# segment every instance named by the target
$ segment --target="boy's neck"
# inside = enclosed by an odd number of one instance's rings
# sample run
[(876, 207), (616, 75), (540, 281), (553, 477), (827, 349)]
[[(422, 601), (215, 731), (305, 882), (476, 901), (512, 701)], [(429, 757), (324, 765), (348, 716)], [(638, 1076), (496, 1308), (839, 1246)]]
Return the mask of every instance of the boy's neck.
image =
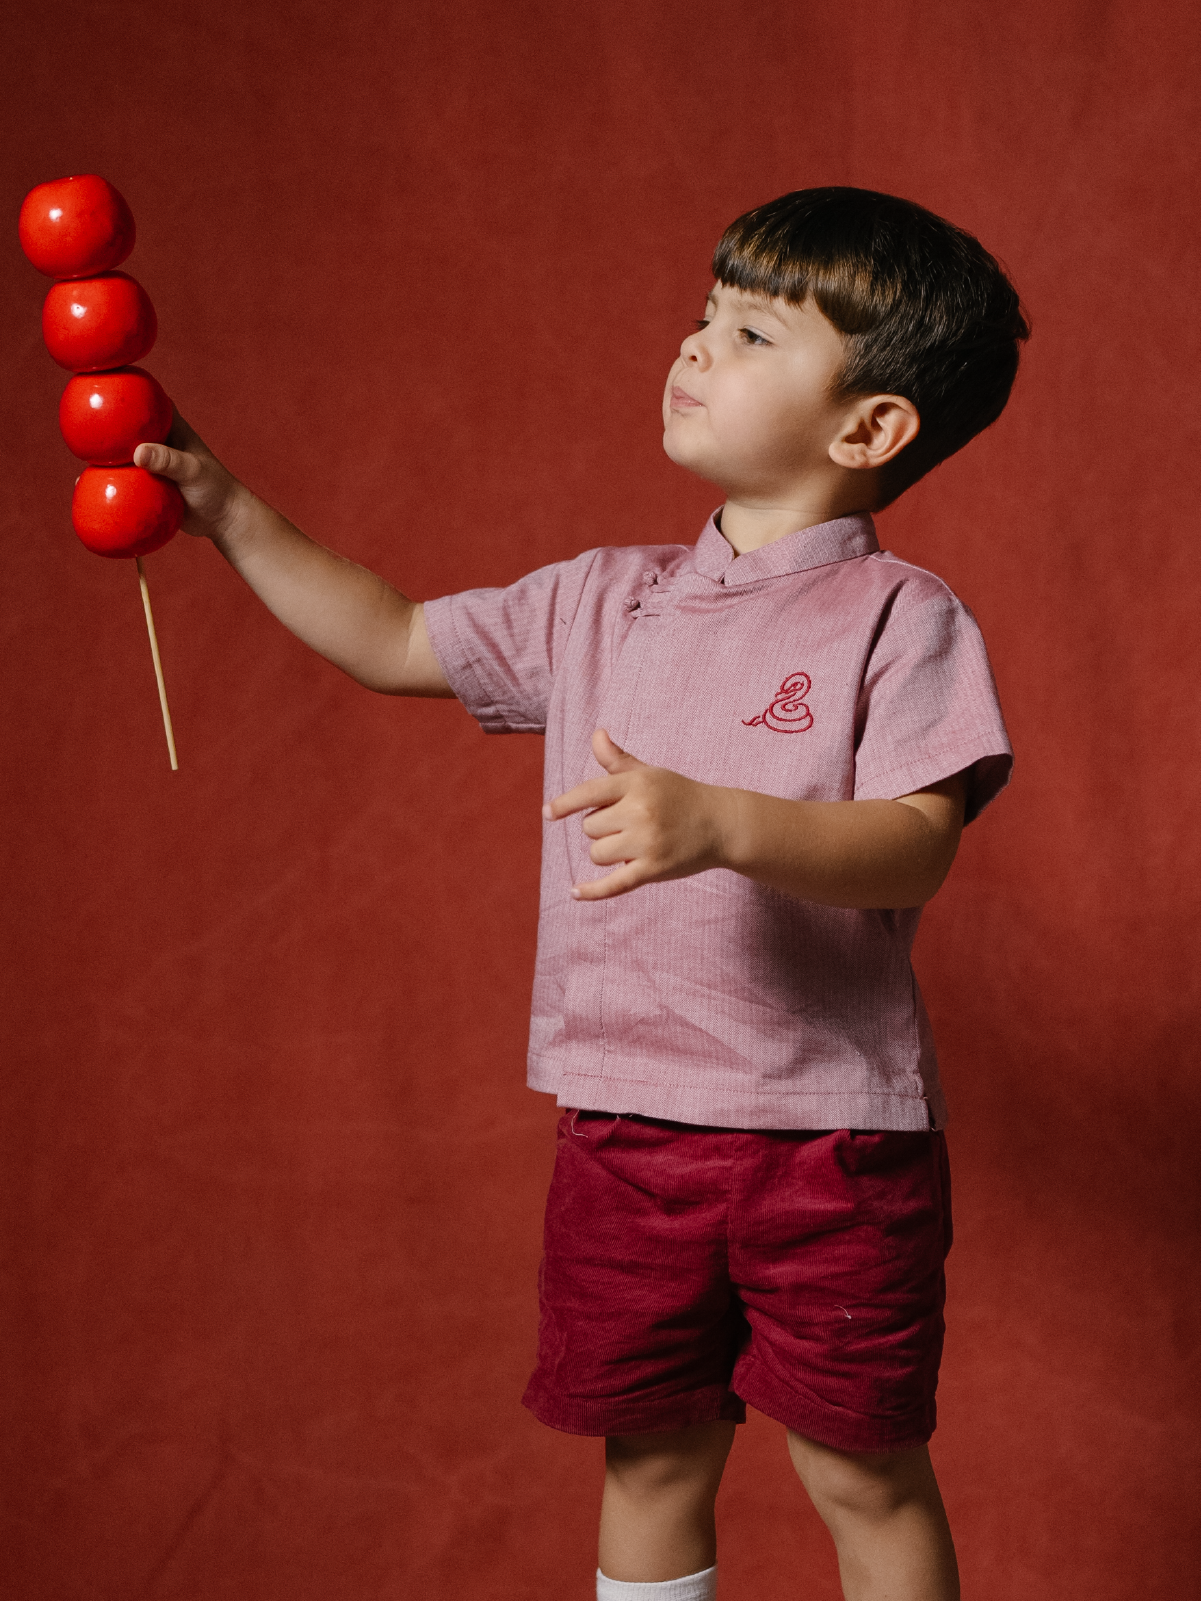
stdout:
[[(867, 506), (830, 504), (827, 497), (816, 497), (812, 504), (799, 503), (785, 506), (769, 506), (749, 504), (732, 498), (723, 505), (717, 520), (720, 532), (738, 555), (763, 547), (791, 534), (837, 518), (867, 511)], [(849, 500), (857, 497), (841, 497)]]

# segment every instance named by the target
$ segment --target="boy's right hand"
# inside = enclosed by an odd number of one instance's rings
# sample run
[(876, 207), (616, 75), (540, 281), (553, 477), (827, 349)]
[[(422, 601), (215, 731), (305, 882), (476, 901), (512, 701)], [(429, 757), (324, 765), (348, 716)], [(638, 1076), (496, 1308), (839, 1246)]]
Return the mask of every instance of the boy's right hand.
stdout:
[(174, 482), (182, 492), (187, 508), (181, 527), (190, 535), (209, 538), (219, 545), (233, 532), (240, 512), (252, 497), (247, 489), (221, 464), (187, 422), (176, 411), (166, 443), (140, 443), (133, 456), (134, 464)]

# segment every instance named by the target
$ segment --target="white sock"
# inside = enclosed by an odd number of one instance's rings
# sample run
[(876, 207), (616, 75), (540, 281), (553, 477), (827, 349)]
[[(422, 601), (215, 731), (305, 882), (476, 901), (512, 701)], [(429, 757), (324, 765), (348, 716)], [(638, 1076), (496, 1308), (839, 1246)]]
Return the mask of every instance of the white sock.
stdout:
[(610, 1579), (597, 1569), (597, 1601), (715, 1601), (717, 1590), (717, 1567), (715, 1565), (698, 1573), (668, 1581), (644, 1583), (632, 1583)]

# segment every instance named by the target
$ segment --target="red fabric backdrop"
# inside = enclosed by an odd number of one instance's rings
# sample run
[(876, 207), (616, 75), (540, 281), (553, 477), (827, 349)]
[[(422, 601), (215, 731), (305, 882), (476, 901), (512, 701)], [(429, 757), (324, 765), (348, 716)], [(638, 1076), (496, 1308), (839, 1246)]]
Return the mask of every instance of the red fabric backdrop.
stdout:
[[(485, 739), (458, 706), (374, 699), (286, 636), (210, 549), (182, 537), (148, 562), (183, 766), (168, 772), (133, 568), (88, 556), (68, 528), (72, 463), (55, 429), (61, 376), (39, 345), (40, 279), (18, 254), (13, 223), (24, 189), (63, 172), (100, 170), (131, 200), (141, 235), (130, 266), (156, 300), (162, 333), (148, 364), (228, 464), (307, 529), (421, 596), (500, 581), (600, 542), (693, 539), (715, 496), (660, 456), (661, 378), (703, 295), (711, 246), (731, 216), (790, 187), (843, 181), (908, 194), (974, 231), (1011, 266), (1036, 326), (1012, 405), (998, 426), (883, 516), (884, 543), (945, 576), (983, 622), (1019, 756), (1014, 789), (968, 833), (953, 877), (928, 913), (918, 952), (952, 1101), (958, 1223), (936, 1458), (975, 1601), (1174, 1599), (1197, 1583), (1197, 913), (1197, 529), (1196, 111), (1201, 13), (1185, 0), (907, 1), (887, 7), (709, 0), (231, 4), (21, 0), (7, 12), (3, 152), (3, 521), (6, 1320), (0, 1590), (15, 1601), (294, 1601), (586, 1597), (591, 1585), (601, 1446), (542, 1430), (518, 1405), (533, 1351), (540, 1216), (555, 1110), (522, 1086), (535, 917), (540, 743)], [(778, 1428), (757, 1418), (741, 1433), (720, 1503), (726, 1595), (771, 1601), (838, 1594), (827, 1541), (789, 1472)]]

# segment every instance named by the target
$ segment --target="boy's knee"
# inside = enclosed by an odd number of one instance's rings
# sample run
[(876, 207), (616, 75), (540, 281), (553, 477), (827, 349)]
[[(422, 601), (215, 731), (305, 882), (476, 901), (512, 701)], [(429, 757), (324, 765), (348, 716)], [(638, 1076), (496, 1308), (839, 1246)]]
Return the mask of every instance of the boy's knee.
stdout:
[(926, 1446), (890, 1453), (847, 1453), (824, 1446), (789, 1431), (788, 1444), (795, 1468), (816, 1507), (825, 1514), (875, 1521), (884, 1520), (908, 1503), (927, 1500), (938, 1493)]

